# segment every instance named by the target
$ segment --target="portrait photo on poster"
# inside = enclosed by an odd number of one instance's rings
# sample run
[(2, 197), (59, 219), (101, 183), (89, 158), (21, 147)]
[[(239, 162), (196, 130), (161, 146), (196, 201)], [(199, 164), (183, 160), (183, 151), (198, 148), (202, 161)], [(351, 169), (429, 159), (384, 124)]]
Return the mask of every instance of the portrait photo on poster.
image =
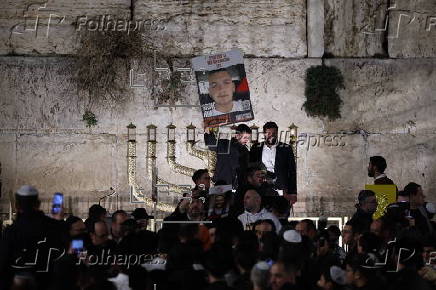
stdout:
[(192, 66), (195, 73), (204, 122), (206, 127), (214, 127), (253, 120), (254, 116), (250, 99), (250, 94), (244, 64), (242, 51), (234, 49), (226, 52), (196, 57), (192, 59)]

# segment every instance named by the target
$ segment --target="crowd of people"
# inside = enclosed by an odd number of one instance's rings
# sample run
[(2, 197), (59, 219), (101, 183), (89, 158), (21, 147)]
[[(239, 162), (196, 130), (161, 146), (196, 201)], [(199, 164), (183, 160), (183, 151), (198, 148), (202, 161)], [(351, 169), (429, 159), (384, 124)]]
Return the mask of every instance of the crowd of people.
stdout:
[[(291, 147), (277, 141), (277, 125), (271, 121), (264, 125), (265, 142), (248, 150), (246, 146), (251, 132), (248, 126), (239, 124), (236, 136), (230, 140), (219, 139), (210, 132), (206, 134), (205, 141), (218, 155), (216, 172), (212, 177), (207, 169), (197, 170), (192, 177), (194, 188), (181, 198), (175, 210), (164, 219), (158, 231), (151, 231), (149, 223), (152, 218), (144, 208), (136, 208), (132, 213), (121, 210), (110, 213), (98, 204), (92, 205), (86, 218), (64, 215), (62, 211), (47, 215), (38, 209), (40, 204), (38, 189), (28, 185), (23, 186), (15, 192), (16, 217), (13, 223), (2, 231), (0, 250), (0, 289), (36, 289), (89, 290), (96, 289), (197, 290), (230, 289), (252, 290), (321, 289), (329, 290), (342, 289), (434, 289), (436, 285), (436, 240), (432, 218), (436, 211), (432, 203), (426, 202), (422, 187), (412, 182), (396, 192), (397, 201), (389, 205), (381, 218), (373, 219), (378, 203), (375, 192), (362, 189), (357, 196), (356, 212), (342, 229), (321, 219), (317, 224), (312, 220), (289, 221), (289, 216), (297, 195), (294, 158)], [(374, 156), (369, 159), (368, 176), (373, 177), (375, 184), (395, 184), (385, 175), (386, 161), (382, 156)]]

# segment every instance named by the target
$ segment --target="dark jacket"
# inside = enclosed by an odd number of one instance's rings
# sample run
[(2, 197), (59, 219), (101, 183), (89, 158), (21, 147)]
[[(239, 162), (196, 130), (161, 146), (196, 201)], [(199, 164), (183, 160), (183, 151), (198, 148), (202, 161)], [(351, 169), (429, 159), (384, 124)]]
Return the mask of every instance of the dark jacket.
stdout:
[(222, 180), (226, 182), (226, 184), (232, 184), (236, 188), (244, 182), (245, 178), (245, 172), (248, 166), (249, 156), (249, 152), (247, 147), (240, 144), (234, 137), (230, 140), (226, 139), (221, 139), (217, 140), (214, 134), (209, 134), (205, 133), (203, 138), (208, 149), (217, 153), (217, 159), (215, 173), (212, 179), (215, 182)]
[(395, 183), (392, 180), (387, 177), (381, 177), (383, 178), (376, 179), (374, 180), (374, 184), (377, 185), (392, 185)]
[[(56, 220), (46, 216), (40, 211), (36, 211), (30, 213), (22, 214), (18, 216), (16, 221), (9, 227), (5, 229), (5, 232), (0, 244), (0, 271), (1, 275), (0, 284), (0, 289), (9, 289), (14, 273), (21, 272), (33, 273), (39, 289), (47, 289), (50, 283), (54, 260), (63, 256), (68, 242), (68, 235), (67, 228), (64, 222)], [(35, 260), (36, 264), (32, 265)]]
[(364, 211), (358, 207), (356, 212), (350, 220), (351, 225), (352, 223), (353, 231), (358, 232), (365, 232), (370, 230), (370, 227), (373, 220), (372, 216), (373, 215)]
[(235, 288), (228, 287), (226, 283), (227, 282), (222, 281), (218, 281), (213, 283), (212, 283), (207, 287), (204, 289), (209, 290), (232, 290)]
[[(287, 189), (289, 194), (297, 194), (296, 171), (296, 166), (293, 151), (291, 146), (287, 144), (279, 142), (276, 149), (275, 164), (274, 170), (277, 179), (275, 183), (275, 188), (279, 190)], [(262, 154), (263, 150), (264, 142), (258, 144), (253, 145), (250, 152), (250, 163), (262, 163)]]

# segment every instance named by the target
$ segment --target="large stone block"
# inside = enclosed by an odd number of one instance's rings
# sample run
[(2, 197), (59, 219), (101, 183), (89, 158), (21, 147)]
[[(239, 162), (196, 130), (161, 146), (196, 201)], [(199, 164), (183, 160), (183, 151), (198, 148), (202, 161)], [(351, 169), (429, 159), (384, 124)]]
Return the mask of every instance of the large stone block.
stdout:
[(0, 54), (24, 54), (37, 55), (42, 54), (46, 55), (59, 54), (71, 54), (76, 51), (78, 43), (78, 30), (88, 29), (92, 31), (95, 27), (99, 30), (103, 28), (101, 20), (104, 15), (111, 15), (116, 18), (126, 20), (130, 19), (131, 12), (130, 7), (130, 1), (126, 0), (94, 1), (47, 1), (40, 4), (21, 0), (17, 1), (8, 1), (0, 6)]
[(411, 134), (435, 134), (435, 129), (433, 112), (436, 106), (436, 102), (434, 98), (436, 72), (435, 68), (436, 60), (425, 59), (382, 60), (372, 59), (366, 60), (358, 59), (334, 60), (326, 60), (326, 64), (336, 66), (342, 71), (346, 89), (339, 92), (344, 103), (341, 113), (342, 118), (334, 122), (326, 122), (326, 127), (329, 132), (357, 130), (363, 129), (367, 132), (376, 133)]
[(368, 1), (352, 0), (325, 0), (325, 54), (337, 57), (371, 57), (377, 55), (386, 55), (384, 32), (377, 29), (384, 27), (387, 11), (387, 5), (385, 0)]
[(306, 34), (306, 1), (301, 0), (295, 1), (286, 1), (282, 0), (276, 1), (251, 0), (245, 1), (234, 0), (204, 1), (197, 0), (191, 1), (155, 1), (141, 0), (135, 2), (135, 19), (163, 19), (165, 30), (153, 31), (152, 36), (154, 43), (177, 55), (198, 55), (226, 51), (236, 47), (242, 49), (246, 55), (261, 57), (279, 56), (284, 57), (303, 57), (307, 55)]
[(436, 2), (432, 1), (416, 0), (412, 1), (408, 0), (396, 0), (389, 11), (389, 34), (388, 38), (389, 48), (389, 56), (395, 58), (403, 58), (436, 57)]

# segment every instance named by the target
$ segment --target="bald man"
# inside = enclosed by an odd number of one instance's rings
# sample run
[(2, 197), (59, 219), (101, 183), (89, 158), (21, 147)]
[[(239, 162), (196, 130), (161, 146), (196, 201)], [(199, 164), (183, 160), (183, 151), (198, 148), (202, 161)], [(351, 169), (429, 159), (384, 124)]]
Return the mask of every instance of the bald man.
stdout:
[(277, 234), (279, 232), (282, 226), (278, 220), (272, 213), (261, 207), (261, 197), (258, 192), (254, 189), (247, 189), (244, 195), (244, 204), (245, 212), (237, 217), (243, 224), (245, 230), (251, 230), (251, 226), (258, 220), (265, 220), (267, 219), (272, 220), (275, 225)]

